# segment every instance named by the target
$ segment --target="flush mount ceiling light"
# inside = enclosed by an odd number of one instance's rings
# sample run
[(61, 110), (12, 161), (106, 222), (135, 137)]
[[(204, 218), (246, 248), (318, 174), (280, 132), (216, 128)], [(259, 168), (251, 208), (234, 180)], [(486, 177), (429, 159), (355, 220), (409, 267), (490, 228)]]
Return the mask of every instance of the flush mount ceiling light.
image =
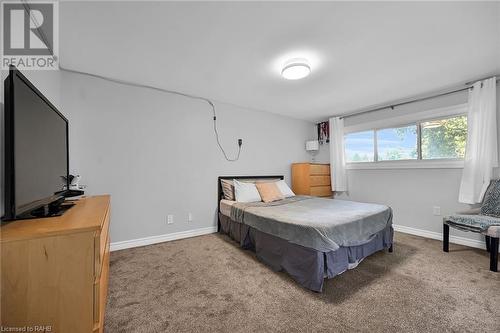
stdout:
[(307, 60), (297, 58), (287, 61), (282, 69), (281, 74), (284, 78), (290, 80), (294, 80), (301, 79), (306, 77), (311, 73), (311, 69)]

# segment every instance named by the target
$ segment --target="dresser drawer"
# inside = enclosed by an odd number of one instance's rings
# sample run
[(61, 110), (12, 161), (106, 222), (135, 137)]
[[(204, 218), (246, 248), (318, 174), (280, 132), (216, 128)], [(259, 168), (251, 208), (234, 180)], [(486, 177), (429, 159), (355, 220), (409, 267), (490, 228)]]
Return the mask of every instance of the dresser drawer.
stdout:
[(93, 307), (94, 319), (94, 332), (103, 332), (104, 318), (104, 313), (106, 305), (109, 271), (109, 238), (105, 243), (106, 245), (103, 259), (103, 263), (99, 279), (95, 281), (94, 286), (94, 303)]
[(310, 178), (310, 186), (329, 186), (330, 184), (330, 176), (328, 175), (311, 175)]
[(96, 233), (94, 242), (95, 244), (95, 276), (98, 277), (100, 276), (100, 272), (104, 258), (106, 250), (108, 238), (109, 231), (110, 213), (109, 208), (106, 212), (101, 231)]
[(327, 164), (311, 164), (310, 167), (310, 175), (329, 175), (330, 173), (330, 166)]
[(331, 187), (329, 186), (313, 186), (315, 187), (311, 187), (310, 190), (312, 196), (327, 197), (331, 197), (332, 195)]

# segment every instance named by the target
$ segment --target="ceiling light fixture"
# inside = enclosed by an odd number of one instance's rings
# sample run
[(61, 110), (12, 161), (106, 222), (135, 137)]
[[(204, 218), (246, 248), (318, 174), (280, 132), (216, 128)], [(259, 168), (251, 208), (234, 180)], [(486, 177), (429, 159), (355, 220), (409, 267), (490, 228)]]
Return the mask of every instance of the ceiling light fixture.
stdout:
[(302, 59), (296, 58), (297, 59), (292, 59), (286, 62), (280, 74), (286, 79), (290, 80), (294, 80), (301, 79), (306, 77), (311, 73), (311, 69), (306, 59)]

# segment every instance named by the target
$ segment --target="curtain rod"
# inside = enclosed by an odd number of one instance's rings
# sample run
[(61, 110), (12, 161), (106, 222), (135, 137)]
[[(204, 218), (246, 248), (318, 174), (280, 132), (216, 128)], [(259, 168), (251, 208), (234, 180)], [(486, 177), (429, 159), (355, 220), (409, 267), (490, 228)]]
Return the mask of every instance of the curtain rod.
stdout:
[(341, 119), (368, 113), (379, 111), (386, 109), (394, 109), (396, 107), (409, 104), (436, 98), (460, 92), (465, 91), (471, 88), (473, 83), (479, 81), (490, 78), (494, 77), (498, 77), (496, 80), (497, 82), (500, 81), (500, 74), (495, 75), (473, 81), (465, 83), (466, 87), (442, 92), (420, 97), (414, 98), (410, 98), (410, 99), (392, 103), (365, 110), (353, 112), (340, 116)]

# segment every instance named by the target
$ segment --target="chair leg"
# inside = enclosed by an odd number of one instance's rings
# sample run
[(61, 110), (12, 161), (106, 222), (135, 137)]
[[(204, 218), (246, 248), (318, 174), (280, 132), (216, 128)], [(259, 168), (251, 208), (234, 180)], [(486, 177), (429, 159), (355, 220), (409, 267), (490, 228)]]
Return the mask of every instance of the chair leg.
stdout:
[(498, 272), (498, 260), (499, 242), (499, 238), (491, 237), (490, 237), (490, 270), (494, 272)]
[(449, 252), (449, 225), (445, 224), (443, 224), (443, 251), (445, 252)]
[(490, 252), (490, 248), (491, 238), (490, 236), (485, 236), (485, 240), (486, 248), (487, 252)]

